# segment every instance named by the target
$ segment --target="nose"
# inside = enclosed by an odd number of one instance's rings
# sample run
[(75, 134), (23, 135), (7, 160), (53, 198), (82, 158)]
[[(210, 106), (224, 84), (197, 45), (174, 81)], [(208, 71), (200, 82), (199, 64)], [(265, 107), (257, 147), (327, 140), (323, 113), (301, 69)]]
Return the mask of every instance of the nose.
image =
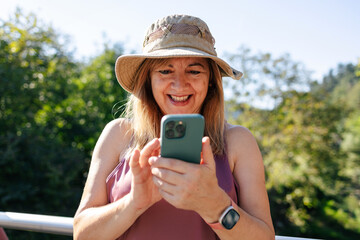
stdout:
[(171, 86), (174, 88), (179, 89), (183, 89), (189, 86), (187, 85), (189, 84), (186, 78), (186, 75), (182, 73), (177, 73), (176, 75), (175, 73)]

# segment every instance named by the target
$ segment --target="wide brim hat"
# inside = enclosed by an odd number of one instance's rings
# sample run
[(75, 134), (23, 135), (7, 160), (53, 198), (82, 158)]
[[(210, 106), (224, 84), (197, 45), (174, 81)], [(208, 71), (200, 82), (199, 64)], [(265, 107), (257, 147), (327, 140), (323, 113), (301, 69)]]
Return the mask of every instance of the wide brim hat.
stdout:
[(212, 59), (219, 67), (222, 76), (230, 77), (237, 80), (241, 78), (243, 73), (233, 68), (225, 61), (218, 57), (214, 47), (215, 41), (206, 23), (200, 19), (196, 17), (185, 15), (172, 15), (164, 18), (160, 19), (153, 23), (147, 31), (143, 45), (143, 53), (139, 54), (133, 54), (121, 55), (117, 60), (115, 66), (115, 71), (118, 82), (128, 92), (132, 93), (136, 74), (144, 60), (147, 59), (182, 57), (200, 57)]

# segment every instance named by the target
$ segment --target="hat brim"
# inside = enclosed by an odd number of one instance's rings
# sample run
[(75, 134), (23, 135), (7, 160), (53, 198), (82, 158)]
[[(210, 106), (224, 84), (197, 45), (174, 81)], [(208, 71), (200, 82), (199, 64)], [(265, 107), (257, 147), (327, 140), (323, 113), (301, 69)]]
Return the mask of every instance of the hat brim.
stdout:
[(196, 49), (190, 48), (171, 48), (173, 49), (166, 48), (168, 49), (163, 49), (144, 54), (136, 54), (122, 55), (116, 59), (115, 69), (116, 77), (120, 85), (128, 92), (132, 93), (134, 84), (133, 83), (135, 74), (144, 60), (147, 59), (163, 58), (184, 57), (200, 57), (212, 59), (220, 68), (222, 76), (227, 76), (232, 78), (238, 80), (242, 77), (243, 73), (233, 68), (227, 63), (222, 59), (210, 54)]

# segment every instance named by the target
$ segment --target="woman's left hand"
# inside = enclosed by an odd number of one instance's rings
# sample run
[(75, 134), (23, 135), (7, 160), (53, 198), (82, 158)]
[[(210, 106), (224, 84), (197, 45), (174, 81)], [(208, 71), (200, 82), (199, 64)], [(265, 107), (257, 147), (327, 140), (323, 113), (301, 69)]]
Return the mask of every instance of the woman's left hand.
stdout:
[(163, 198), (175, 207), (188, 210), (193, 210), (200, 214), (206, 221), (211, 222), (216, 221), (219, 215), (226, 205), (230, 205), (230, 199), (226, 193), (219, 187), (216, 175), (216, 167), (213, 154), (211, 149), (210, 140), (208, 137), (204, 137), (202, 141), (202, 153), (201, 164), (195, 164), (175, 159), (158, 157), (151, 157), (149, 160), (152, 170), (153, 180)]

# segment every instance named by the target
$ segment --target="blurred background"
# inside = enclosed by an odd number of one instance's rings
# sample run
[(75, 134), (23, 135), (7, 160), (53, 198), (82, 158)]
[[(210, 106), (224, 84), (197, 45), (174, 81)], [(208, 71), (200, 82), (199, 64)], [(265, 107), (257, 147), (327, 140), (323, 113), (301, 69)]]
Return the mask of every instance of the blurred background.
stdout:
[[(347, 240), (360, 239), (360, 16), (360, 2), (355, 0), (251, 1), (184, 1), (173, 3), (166, 1), (88, 1), (2, 0), (0, 11), (0, 211), (8, 211), (73, 217), (79, 203), (95, 143), (105, 124), (120, 115), (127, 96), (118, 84), (114, 74), (115, 59), (120, 55), (140, 51), (147, 26), (157, 19), (173, 13), (196, 15), (208, 23), (216, 41), (215, 46), (219, 55), (245, 74), (240, 81), (224, 78), (227, 118), (230, 123), (246, 126), (255, 135), (263, 155), (272, 215), (277, 235)], [(5, 229), (10, 239), (73, 239), (69, 237)]]

